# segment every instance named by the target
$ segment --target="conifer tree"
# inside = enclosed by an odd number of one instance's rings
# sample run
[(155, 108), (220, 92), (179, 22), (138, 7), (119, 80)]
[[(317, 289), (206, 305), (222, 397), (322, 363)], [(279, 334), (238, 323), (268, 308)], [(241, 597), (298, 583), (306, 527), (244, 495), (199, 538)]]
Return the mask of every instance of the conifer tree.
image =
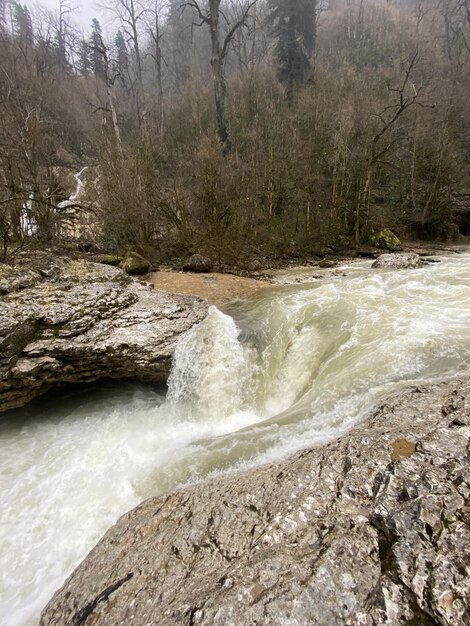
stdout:
[(125, 40), (122, 31), (118, 30), (114, 40), (115, 48), (115, 66), (118, 74), (119, 80), (123, 87), (127, 90), (129, 89), (129, 67), (130, 69), (129, 55)]
[(90, 46), (90, 59), (91, 69), (96, 78), (104, 79), (105, 75), (105, 70), (103, 58), (103, 47), (102, 30), (99, 21), (95, 18), (93, 18), (91, 26)]
[(88, 76), (92, 69), (92, 65), (90, 57), (91, 55), (90, 45), (88, 41), (84, 38), (82, 38), (79, 43), (78, 56), (78, 61), (77, 65), (79, 71), (82, 76)]
[(22, 5), (19, 3), (14, 3), (13, 18), (14, 33), (21, 49), (25, 52), (29, 50), (33, 44), (33, 27), (30, 13), (26, 5)]
[(305, 83), (312, 71), (311, 58), (314, 49), (316, 32), (316, 0), (268, 0), (271, 8), (270, 19), (273, 25), (273, 34), (276, 40), (275, 52), (278, 80), (286, 85), (286, 96), (289, 103), (293, 102), (294, 94), (297, 87)]

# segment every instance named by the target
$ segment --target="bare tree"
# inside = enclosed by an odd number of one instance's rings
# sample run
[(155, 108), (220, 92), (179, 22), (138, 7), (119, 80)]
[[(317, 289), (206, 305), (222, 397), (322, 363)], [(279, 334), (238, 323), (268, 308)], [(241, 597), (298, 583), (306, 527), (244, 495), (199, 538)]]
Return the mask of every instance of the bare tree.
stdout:
[(145, 94), (143, 80), (143, 65), (140, 40), (141, 34), (141, 28), (144, 28), (145, 18), (148, 12), (148, 8), (139, 0), (114, 0), (113, 5), (107, 5), (102, 7), (105, 11), (110, 12), (118, 18), (122, 32), (131, 48), (135, 65), (135, 83), (134, 92), (139, 126), (146, 135), (147, 114)]
[(413, 55), (405, 72), (402, 84), (396, 88), (388, 87), (389, 93), (395, 96), (396, 100), (393, 104), (386, 106), (380, 113), (374, 116), (380, 121), (380, 127), (371, 139), (366, 148), (367, 154), (365, 172), (362, 186), (359, 192), (358, 200), (356, 205), (354, 234), (356, 243), (360, 242), (360, 232), (363, 213), (367, 213), (374, 170), (379, 163), (386, 165), (385, 157), (397, 140), (395, 136), (389, 137), (392, 130), (406, 111), (414, 106), (433, 108), (433, 105), (423, 103), (420, 99), (423, 85), (415, 85), (412, 80), (412, 74), (418, 58), (418, 50)]
[[(232, 44), (232, 48), (235, 55), (239, 71), (242, 72), (247, 69), (252, 69), (267, 59), (271, 46), (270, 34), (265, 28), (267, 17), (266, 6), (258, 3), (246, 20), (246, 28), (240, 29), (235, 33)], [(239, 9), (239, 4), (238, 0), (232, 0), (230, 6), (230, 14), (237, 14)]]
[(162, 50), (162, 41), (163, 33), (161, 25), (161, 15), (166, 7), (166, 3), (159, 0), (155, 0), (153, 19), (153, 24), (149, 28), (149, 32), (154, 45), (154, 51), (150, 53), (155, 63), (157, 87), (157, 113), (160, 136), (163, 136), (164, 126), (163, 84), (162, 77), (162, 69), (164, 60)]
[[(231, 148), (231, 144), (228, 127), (225, 104), (226, 96), (225, 63), (228, 51), (233, 38), (239, 29), (245, 25), (251, 9), (258, 1), (254, 0), (241, 3), (239, 15), (233, 22), (229, 22), (221, 7), (221, 0), (209, 0), (207, 8), (203, 8), (199, 0), (189, 0), (183, 4), (195, 9), (200, 20), (197, 26), (207, 26), (210, 32), (211, 48), (211, 57), (210, 62), (212, 70), (216, 113), (216, 119), (217, 133), (222, 145), (224, 153), (228, 153)], [(222, 35), (220, 23), (222, 19), (226, 24), (226, 32)]]
[(113, 87), (119, 72), (114, 72), (109, 57), (108, 50), (102, 39), (101, 35), (98, 35), (94, 44), (94, 52), (102, 57), (103, 76), (106, 89), (106, 107), (97, 107), (104, 112), (103, 120), (106, 124), (106, 114), (110, 115), (117, 146), (120, 154), (122, 155), (122, 144), (120, 128), (116, 108), (114, 101)]

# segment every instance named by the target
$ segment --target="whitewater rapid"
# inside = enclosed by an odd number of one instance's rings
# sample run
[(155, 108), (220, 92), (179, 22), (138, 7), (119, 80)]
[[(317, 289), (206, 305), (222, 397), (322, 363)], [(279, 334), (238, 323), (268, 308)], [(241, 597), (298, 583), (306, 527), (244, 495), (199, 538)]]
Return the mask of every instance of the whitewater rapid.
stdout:
[(206, 319), (186, 334), (177, 346), (168, 392), (128, 383), (101, 383), (60, 392), (0, 417), (0, 486), (2, 497), (0, 517), (0, 625), (5, 626), (36, 625), (40, 611), (58, 587), (117, 518), (145, 498), (211, 475), (278, 459), (302, 447), (321, 444), (347, 431), (390, 391), (401, 385), (429, 380), (468, 369), (470, 362), (470, 254), (462, 254), (418, 270), (380, 272), (357, 266), (344, 269), (347, 276), (268, 290), (245, 302), (233, 303), (223, 312), (212, 306)]

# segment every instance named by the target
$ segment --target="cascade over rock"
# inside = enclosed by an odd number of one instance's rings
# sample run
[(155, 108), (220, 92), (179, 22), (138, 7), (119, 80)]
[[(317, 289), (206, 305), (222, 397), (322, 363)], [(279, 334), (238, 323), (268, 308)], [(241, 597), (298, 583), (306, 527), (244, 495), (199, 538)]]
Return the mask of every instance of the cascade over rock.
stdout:
[(468, 507), (470, 488), (468, 465), (470, 426), (470, 380), (463, 377), (397, 392), (351, 432), (332, 443), (301, 452), (281, 462), (210, 481), (145, 501), (118, 521), (59, 590), (42, 613), (41, 626), (80, 624), (92, 626), (202, 624), (210, 626), (261, 624), (329, 625), (446, 624), (457, 626), (470, 623), (470, 521)]
[(158, 291), (133, 280), (119, 269), (105, 265), (78, 260), (48, 257), (44, 260), (38, 255), (35, 268), (0, 265), (0, 380), (0, 411), (23, 405), (52, 386), (66, 382), (88, 382), (101, 377), (124, 378), (134, 377), (148, 381), (164, 381), (169, 374), (173, 350), (180, 335), (206, 316), (207, 305), (201, 299)]

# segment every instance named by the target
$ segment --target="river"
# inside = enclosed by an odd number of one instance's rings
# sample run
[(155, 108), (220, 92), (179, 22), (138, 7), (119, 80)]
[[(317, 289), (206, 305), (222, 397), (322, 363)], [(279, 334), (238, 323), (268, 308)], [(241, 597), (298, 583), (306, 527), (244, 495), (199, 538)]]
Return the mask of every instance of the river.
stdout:
[(470, 367), (470, 253), (445, 258), (416, 271), (373, 271), (364, 264), (342, 268), (337, 277), (264, 290), (248, 300), (227, 305), (222, 312), (212, 306), (206, 319), (180, 339), (167, 391), (129, 383), (104, 382), (55, 392), (22, 409), (3, 414), (0, 423), (0, 486), (2, 497), (0, 513), (0, 625), (5, 626), (29, 626), (37, 623), (39, 613), (54, 592), (115, 520), (143, 499), (209, 475), (275, 460), (303, 447), (321, 444), (347, 431), (375, 405), (383, 395), (404, 384), (416, 384)]

